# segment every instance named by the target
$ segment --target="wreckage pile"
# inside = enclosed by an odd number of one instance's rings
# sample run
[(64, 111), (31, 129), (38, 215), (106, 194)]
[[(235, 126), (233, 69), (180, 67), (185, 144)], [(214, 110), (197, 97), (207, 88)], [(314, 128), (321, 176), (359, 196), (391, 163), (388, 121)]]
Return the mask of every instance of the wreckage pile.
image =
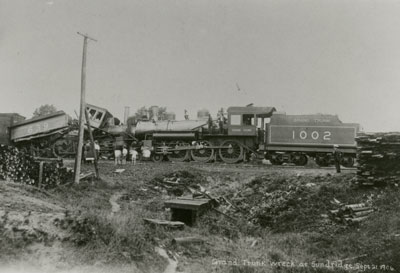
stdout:
[[(315, 223), (311, 215), (318, 215), (322, 208), (328, 206), (329, 204), (324, 205), (320, 199), (314, 183), (304, 183), (287, 179), (283, 177), (267, 177), (258, 177), (246, 184), (237, 192), (227, 197), (228, 201), (232, 205), (228, 211), (224, 210), (227, 214), (231, 214), (234, 217), (245, 217), (247, 222), (255, 226), (267, 227), (274, 231), (280, 232), (303, 228)], [(233, 215), (231, 213), (235, 211)]]
[(205, 180), (202, 176), (191, 172), (185, 171), (176, 171), (165, 175), (157, 176), (152, 180), (152, 184), (158, 188), (162, 188), (166, 190), (170, 195), (181, 196), (185, 194), (194, 193), (195, 191), (200, 189), (200, 184), (204, 184)]
[[(21, 151), (14, 147), (4, 145), (0, 145), (0, 180), (19, 182), (32, 185), (39, 185), (39, 170), (40, 162), (33, 157)], [(59, 161), (50, 161), (43, 164), (43, 170), (41, 186), (45, 188), (50, 188), (59, 184), (67, 180), (67, 178), (71, 176), (71, 171), (64, 167), (61, 160)]]
[[(361, 221), (366, 218), (357, 219), (363, 216), (365, 216), (372, 212), (370, 205), (372, 201), (365, 201), (365, 196), (349, 194), (350, 181), (353, 179), (353, 175), (345, 175), (340, 177), (330, 176), (321, 176), (313, 177), (300, 175), (293, 177), (278, 174), (273, 176), (267, 175), (254, 178), (252, 181), (242, 185), (237, 191), (224, 195), (222, 201), (217, 197), (220, 202), (219, 210), (231, 218), (245, 220), (248, 228), (267, 228), (274, 232), (279, 232), (313, 230), (328, 230), (332, 227), (336, 227), (335, 223), (345, 223), (347, 226), (351, 222)], [(365, 203), (361, 208), (353, 208), (353, 205), (346, 205), (354, 202)], [(328, 216), (326, 212), (335, 208), (338, 211), (332, 211), (331, 220), (327, 220)], [(344, 202), (330, 202), (336, 197)], [(321, 219), (321, 215), (324, 215), (323, 219)]]
[(368, 218), (368, 216), (375, 210), (370, 206), (369, 206), (364, 203), (358, 203), (360, 204), (343, 205), (339, 208), (335, 210), (330, 210), (329, 212), (330, 218), (334, 221), (339, 223), (343, 223), (351, 225), (353, 224), (357, 224), (364, 220)]
[(400, 133), (377, 133), (375, 134), (365, 134), (361, 135), (356, 138), (358, 147), (358, 173), (357, 182), (359, 185), (370, 186), (378, 186), (398, 183), (400, 180)]

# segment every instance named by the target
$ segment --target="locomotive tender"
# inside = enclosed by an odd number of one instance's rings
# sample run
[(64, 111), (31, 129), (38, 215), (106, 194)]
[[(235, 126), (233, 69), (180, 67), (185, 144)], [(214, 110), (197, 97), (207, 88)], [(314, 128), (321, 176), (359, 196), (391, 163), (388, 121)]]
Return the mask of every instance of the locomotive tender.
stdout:
[[(173, 161), (187, 161), (208, 162), (218, 160), (228, 163), (236, 163), (248, 159), (253, 156), (262, 157), (269, 160), (273, 164), (293, 163), (297, 165), (306, 165), (309, 157), (313, 157), (319, 166), (329, 166), (332, 162), (331, 154), (334, 143), (338, 145), (343, 153), (342, 166), (353, 166), (356, 150), (355, 136), (359, 130), (359, 124), (347, 123), (342, 123), (336, 115), (288, 115), (277, 112), (274, 107), (257, 107), (253, 106), (239, 107), (228, 107), (227, 112), (227, 117), (220, 113), (218, 120), (204, 118), (197, 120), (164, 120), (158, 121), (156, 115), (154, 120), (137, 120), (133, 117), (126, 120), (126, 124), (121, 124), (107, 109), (87, 104), (87, 109), (94, 132), (95, 139), (99, 140), (102, 155), (112, 156), (114, 147), (120, 145), (130, 145), (135, 141), (152, 150), (152, 159), (157, 162), (166, 159)], [(76, 151), (76, 123), (72, 122), (69, 116), (61, 111), (54, 114), (34, 119), (10, 123), (6, 134), (3, 138), (17, 146), (52, 149), (53, 154), (59, 156), (75, 155)]]
[(268, 155), (268, 159), (274, 164), (281, 164), (285, 162), (292, 162), (298, 165), (305, 165), (307, 162), (307, 156), (315, 158), (316, 163), (321, 166), (329, 166), (332, 162), (333, 158), (331, 158), (332, 147), (335, 143), (340, 146), (340, 149), (343, 155), (341, 164), (347, 167), (353, 166), (356, 153), (356, 144), (355, 137), (359, 130), (359, 124), (349, 123), (342, 123), (336, 115), (324, 115), (320, 114), (314, 115), (296, 115), (274, 114), (268, 126), (266, 145), (264, 148)]

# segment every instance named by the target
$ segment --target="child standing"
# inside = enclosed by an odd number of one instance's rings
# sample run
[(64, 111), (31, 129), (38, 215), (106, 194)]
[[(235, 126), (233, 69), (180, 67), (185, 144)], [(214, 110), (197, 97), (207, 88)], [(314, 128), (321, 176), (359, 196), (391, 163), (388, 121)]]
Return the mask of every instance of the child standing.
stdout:
[(126, 164), (126, 160), (128, 153), (128, 151), (125, 145), (124, 144), (122, 151), (122, 164), (124, 165)]
[(131, 157), (131, 164), (136, 165), (136, 161), (138, 153), (135, 148), (131, 147), (130, 153)]
[(116, 145), (114, 145), (114, 153), (115, 161), (115, 165), (120, 165), (121, 163), (121, 152), (120, 147), (119, 147)]

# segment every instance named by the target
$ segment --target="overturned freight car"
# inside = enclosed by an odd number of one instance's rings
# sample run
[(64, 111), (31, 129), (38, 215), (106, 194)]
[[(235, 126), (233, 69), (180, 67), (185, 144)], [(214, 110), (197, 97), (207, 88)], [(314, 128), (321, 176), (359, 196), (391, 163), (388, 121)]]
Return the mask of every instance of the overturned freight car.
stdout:
[(71, 117), (61, 110), (55, 113), (29, 119), (18, 122), (9, 127), (10, 134), (9, 137), (11, 143), (19, 148), (27, 151), (36, 156), (51, 157), (55, 157), (53, 145), (56, 141), (74, 129)]
[[(11, 113), (4, 113), (0, 114), (0, 144), (13, 145), (35, 156), (46, 157), (72, 157), (76, 155), (78, 143), (78, 121), (72, 119), (69, 115), (62, 111), (38, 117), (27, 119), (19, 114)], [(113, 154), (114, 144), (117, 140), (125, 144), (133, 139), (127, 131), (127, 126), (120, 124), (120, 121), (111, 114), (107, 109), (88, 104), (86, 108), (95, 139), (100, 142), (102, 154), (108, 157)]]

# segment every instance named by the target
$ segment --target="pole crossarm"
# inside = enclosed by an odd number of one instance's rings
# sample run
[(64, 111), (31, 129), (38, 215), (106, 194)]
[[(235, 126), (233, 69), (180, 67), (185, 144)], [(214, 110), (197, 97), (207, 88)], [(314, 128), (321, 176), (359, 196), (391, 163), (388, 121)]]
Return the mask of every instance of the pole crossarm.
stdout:
[(83, 36), (83, 37), (93, 41), (96, 42), (97, 42), (97, 40), (91, 37), (87, 34), (83, 34), (79, 32), (77, 32), (77, 34)]

